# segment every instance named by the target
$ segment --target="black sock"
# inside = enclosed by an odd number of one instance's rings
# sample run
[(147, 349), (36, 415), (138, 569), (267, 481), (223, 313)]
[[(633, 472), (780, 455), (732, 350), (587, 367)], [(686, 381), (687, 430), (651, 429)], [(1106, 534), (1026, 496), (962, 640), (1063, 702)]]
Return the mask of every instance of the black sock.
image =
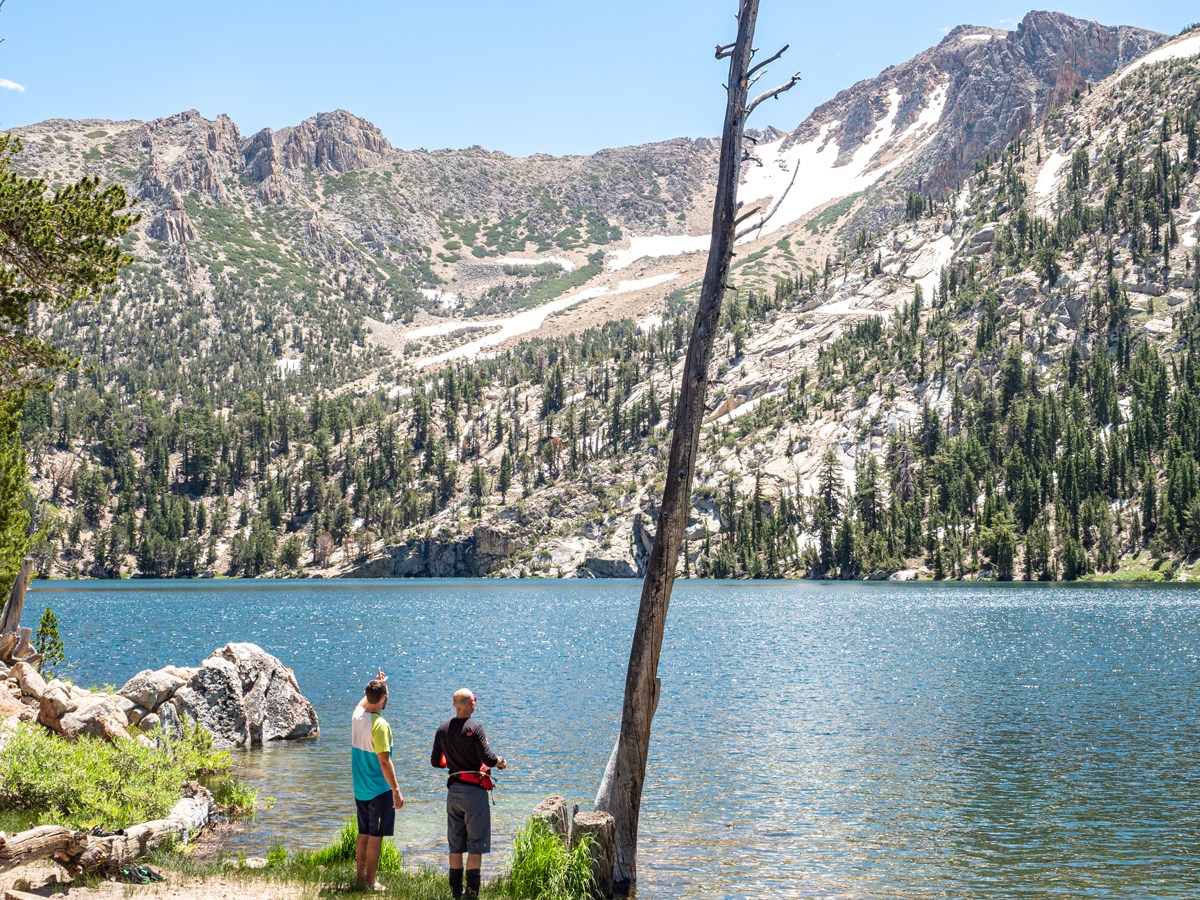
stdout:
[(452, 895), (455, 899), (461, 897), (463, 893), (463, 874), (464, 870), (461, 868), (449, 868), (449, 882)]
[(468, 869), (466, 872), (466, 879), (467, 891), (469, 896), (478, 896), (480, 889), (480, 869)]

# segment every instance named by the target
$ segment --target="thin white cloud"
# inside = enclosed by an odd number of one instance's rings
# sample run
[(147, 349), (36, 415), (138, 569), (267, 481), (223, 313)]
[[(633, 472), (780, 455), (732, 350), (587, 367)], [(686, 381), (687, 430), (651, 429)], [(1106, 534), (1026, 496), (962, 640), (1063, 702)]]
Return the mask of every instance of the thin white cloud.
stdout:
[(10, 90), (25, 93), (27, 88), (23, 85), (5, 78), (0, 78), (0, 89)]

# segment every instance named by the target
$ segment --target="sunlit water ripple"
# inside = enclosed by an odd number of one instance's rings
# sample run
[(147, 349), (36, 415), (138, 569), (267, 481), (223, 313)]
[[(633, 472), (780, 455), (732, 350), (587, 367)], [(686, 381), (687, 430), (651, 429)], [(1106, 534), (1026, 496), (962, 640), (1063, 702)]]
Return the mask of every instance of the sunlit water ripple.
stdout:
[[(1200, 594), (1181, 589), (687, 582), (675, 589), (661, 664), (663, 694), (654, 729), (640, 840), (639, 896), (644, 897), (1194, 897), (1200, 895)], [(555, 791), (587, 807), (616, 734), (639, 585), (627, 582), (138, 582), (37, 584), (28, 606), (56, 608), (71, 661), (64, 674), (82, 683), (121, 682), (142, 668), (196, 662), (227, 641), (253, 641), (285, 660), (320, 713), (322, 738), (238, 755), (243, 777), (277, 800), (250, 829), (229, 839), (238, 852), (259, 853), (277, 839), (292, 847), (325, 844), (350, 815), (347, 717), (377, 663), (389, 672), (397, 773), (408, 801), (395, 838), (411, 863), (442, 863), (443, 782), (427, 762), (434, 727), (450, 714), (449, 695), (464, 684), (483, 697), (478, 712), (498, 750), (514, 763), (498, 789), (494, 832), (501, 852), (536, 801)]]

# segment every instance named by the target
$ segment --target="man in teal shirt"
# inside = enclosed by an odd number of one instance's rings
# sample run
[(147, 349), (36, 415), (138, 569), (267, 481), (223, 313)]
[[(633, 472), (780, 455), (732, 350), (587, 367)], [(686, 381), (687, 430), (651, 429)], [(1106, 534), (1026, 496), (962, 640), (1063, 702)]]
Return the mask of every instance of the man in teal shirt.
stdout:
[(386, 676), (380, 669), (376, 678), (366, 685), (364, 698), (358, 703), (352, 718), (352, 774), (357, 811), (358, 837), (356, 843), (357, 884), (362, 889), (381, 891), (385, 887), (376, 881), (376, 872), (384, 838), (394, 833), (395, 811), (403, 807), (404, 799), (399, 789), (391, 759), (392, 737), (390, 725), (380, 714), (387, 706)]

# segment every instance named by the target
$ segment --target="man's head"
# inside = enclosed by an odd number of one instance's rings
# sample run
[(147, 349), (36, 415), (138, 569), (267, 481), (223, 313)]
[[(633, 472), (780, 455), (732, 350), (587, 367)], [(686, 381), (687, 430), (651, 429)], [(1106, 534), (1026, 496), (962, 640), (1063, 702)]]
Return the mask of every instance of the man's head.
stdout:
[(460, 717), (468, 717), (474, 709), (476, 702), (476, 698), (471, 690), (463, 688), (456, 691), (453, 697), (453, 704), (457, 714)]
[(387, 687), (385, 682), (377, 678), (370, 681), (365, 688), (365, 696), (369, 707), (383, 709), (386, 705), (388, 692)]

